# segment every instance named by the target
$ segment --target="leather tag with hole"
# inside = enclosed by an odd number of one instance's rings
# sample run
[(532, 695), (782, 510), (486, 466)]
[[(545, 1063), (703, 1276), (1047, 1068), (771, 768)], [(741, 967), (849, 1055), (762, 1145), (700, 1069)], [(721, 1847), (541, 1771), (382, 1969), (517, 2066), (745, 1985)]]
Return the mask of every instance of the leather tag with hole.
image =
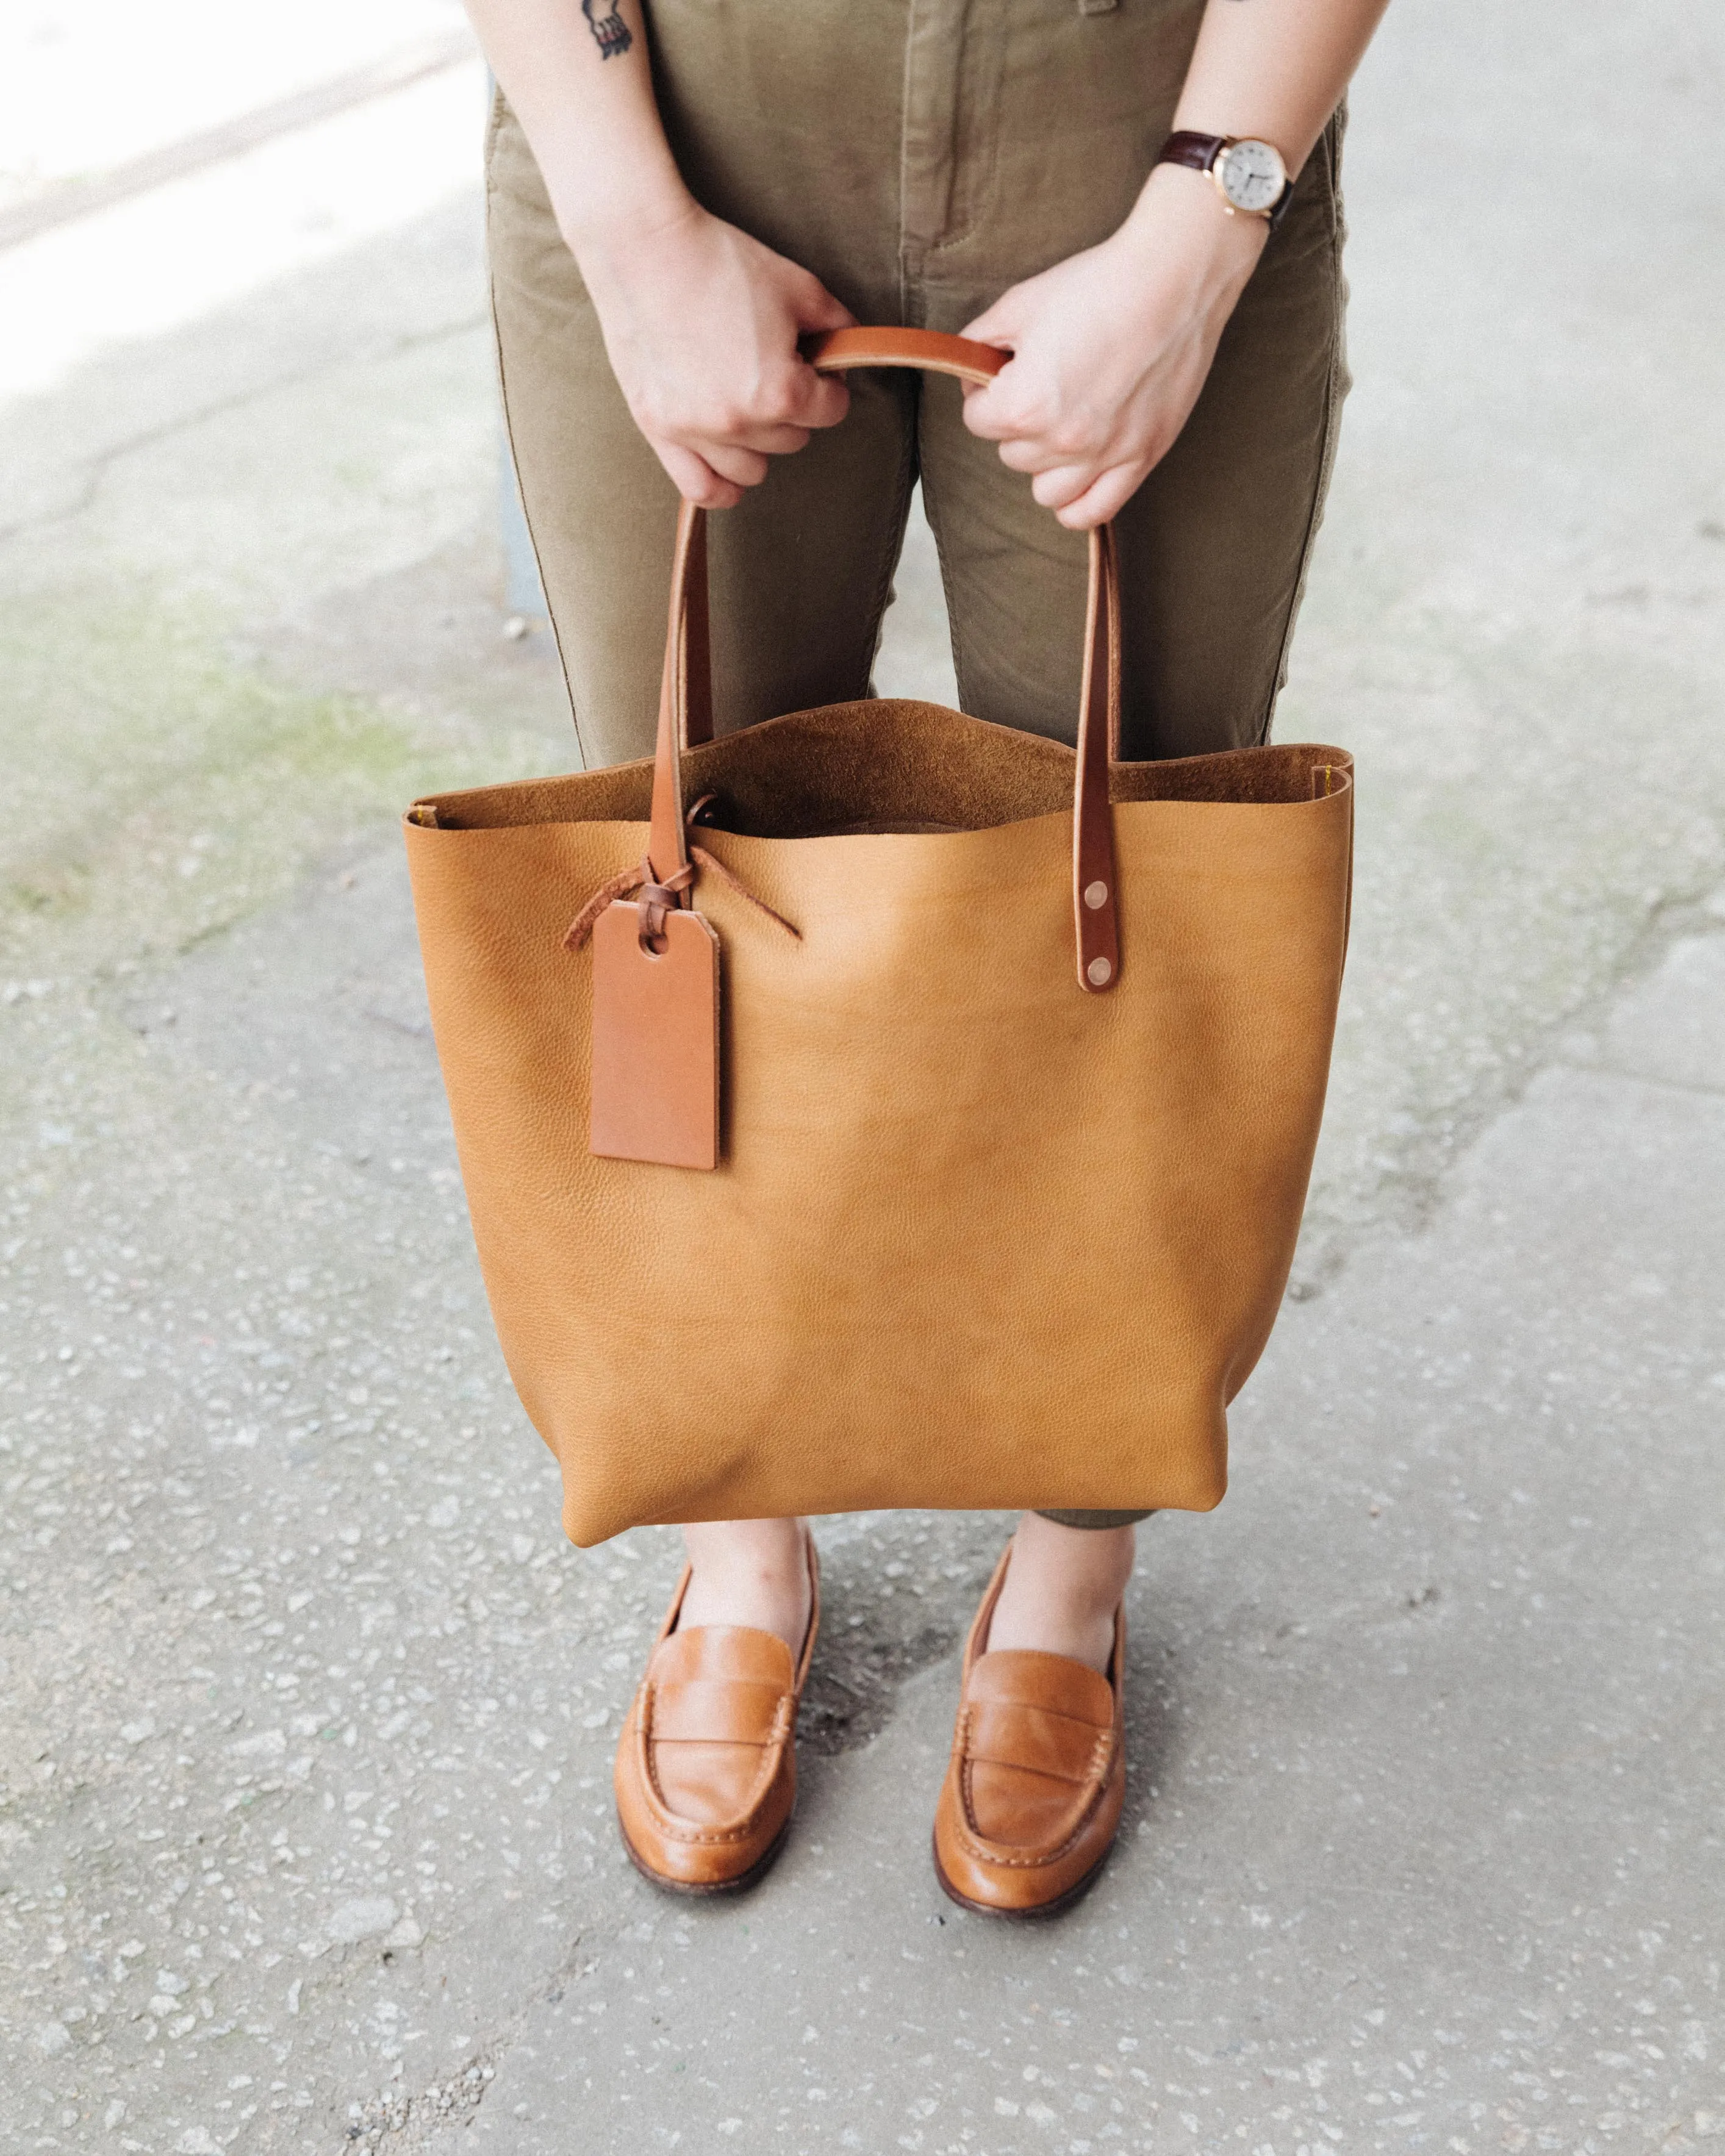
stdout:
[(705, 1169), (716, 1168), (718, 1160), (719, 947), (716, 935), (700, 913), (680, 908), (665, 916), (663, 952), (644, 949), (640, 938), (641, 911), (636, 902), (619, 900), (598, 916), (592, 939), (593, 971), (590, 1149), (597, 1156)]

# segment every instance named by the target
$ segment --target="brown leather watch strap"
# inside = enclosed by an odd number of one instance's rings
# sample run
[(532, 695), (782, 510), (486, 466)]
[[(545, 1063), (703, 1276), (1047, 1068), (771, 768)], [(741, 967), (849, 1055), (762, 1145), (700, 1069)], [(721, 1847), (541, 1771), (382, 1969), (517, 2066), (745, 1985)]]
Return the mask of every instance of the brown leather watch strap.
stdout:
[(1182, 130), (1170, 134), (1157, 160), (1157, 163), (1171, 163), (1207, 173), (1230, 139), (1226, 136)]
[[(1078, 978), (1093, 993), (1111, 988), (1120, 973), (1118, 916), (1110, 785), (1110, 763), (1118, 759), (1120, 736), (1120, 603), (1117, 560), (1111, 526), (1102, 526), (1090, 536), (1089, 589), (1075, 779), (1074, 822), (1074, 896)], [(688, 862), (680, 769), (680, 750), (711, 738), (711, 664), (704, 511), (685, 501), (678, 519), (655, 757), (649, 859), (657, 883), (668, 887)], [(864, 367), (908, 367), (986, 384), (1008, 363), (1010, 354), (973, 341), (911, 328), (858, 327), (825, 334), (807, 346), (809, 362), (824, 373)]]

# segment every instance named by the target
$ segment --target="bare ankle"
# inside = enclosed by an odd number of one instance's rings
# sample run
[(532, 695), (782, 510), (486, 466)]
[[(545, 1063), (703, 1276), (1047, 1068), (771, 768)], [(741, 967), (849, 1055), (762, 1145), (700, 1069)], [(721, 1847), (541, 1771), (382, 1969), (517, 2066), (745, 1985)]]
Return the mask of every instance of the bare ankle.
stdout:
[(783, 1639), (794, 1656), (800, 1650), (809, 1616), (810, 1596), (804, 1523), (793, 1518), (700, 1523), (685, 1528), (685, 1543), (694, 1571), (678, 1622), (680, 1630), (718, 1624), (742, 1625), (771, 1632)]
[(1076, 1530), (1029, 1513), (1020, 1522), (1014, 1539), (1012, 1557), (990, 1625), (987, 1649), (1028, 1649), (1064, 1655), (1106, 1673), (1114, 1640), (1114, 1619), (1132, 1568), (1136, 1537), (1132, 1527)]

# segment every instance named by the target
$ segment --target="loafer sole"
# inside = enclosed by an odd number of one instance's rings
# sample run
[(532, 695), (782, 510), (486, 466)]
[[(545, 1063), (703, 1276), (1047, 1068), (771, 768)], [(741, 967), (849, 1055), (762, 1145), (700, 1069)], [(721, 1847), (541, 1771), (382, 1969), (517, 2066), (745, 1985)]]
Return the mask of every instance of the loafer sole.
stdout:
[(795, 1811), (787, 1818), (771, 1843), (751, 1867), (734, 1878), (710, 1881), (686, 1881), (667, 1876), (651, 1866), (633, 1844), (619, 1818), (619, 1832), (625, 1851), (636, 1871), (653, 1887), (668, 1894), (691, 1898), (710, 1898), (742, 1892), (757, 1884), (778, 1858), (788, 1837)]
[(932, 1846), (933, 1866), (939, 1886), (952, 1902), (973, 1913), (999, 1918), (1030, 1920), (1055, 1917), (1070, 1909), (1090, 1891), (1105, 1867), (1111, 1851), (1111, 1843), (1082, 1877), (1050, 1902), (1016, 1908), (978, 1901), (960, 1892), (949, 1879), (941, 1864), (937, 1845)]

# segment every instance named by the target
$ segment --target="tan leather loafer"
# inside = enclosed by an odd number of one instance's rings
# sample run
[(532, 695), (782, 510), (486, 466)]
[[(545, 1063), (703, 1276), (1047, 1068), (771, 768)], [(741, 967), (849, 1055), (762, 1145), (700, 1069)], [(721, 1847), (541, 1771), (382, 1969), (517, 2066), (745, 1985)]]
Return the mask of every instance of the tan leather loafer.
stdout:
[(989, 1625), (1006, 1575), (1009, 1544), (981, 1604), (967, 1642), (952, 1753), (937, 1806), (933, 1838), (935, 1869), (950, 1898), (979, 1912), (1016, 1916), (1052, 1914), (1078, 1899), (1098, 1872), (1116, 1835), (1125, 1789), (1122, 1696), (1125, 1631), (1123, 1608), (1116, 1614), (1114, 1645), (1107, 1677), (1075, 1659), (1031, 1650), (986, 1650)]
[(796, 1665), (784, 1640), (762, 1630), (728, 1625), (676, 1629), (692, 1569), (685, 1565), (628, 1718), (615, 1760), (614, 1786), (619, 1824), (627, 1851), (639, 1870), (657, 1887), (687, 1894), (711, 1894), (742, 1888), (758, 1878), (777, 1856), (788, 1830), (796, 1798), (794, 1725), (819, 1622), (818, 1561), (812, 1537), (805, 1537), (811, 1596), (809, 1626)]

